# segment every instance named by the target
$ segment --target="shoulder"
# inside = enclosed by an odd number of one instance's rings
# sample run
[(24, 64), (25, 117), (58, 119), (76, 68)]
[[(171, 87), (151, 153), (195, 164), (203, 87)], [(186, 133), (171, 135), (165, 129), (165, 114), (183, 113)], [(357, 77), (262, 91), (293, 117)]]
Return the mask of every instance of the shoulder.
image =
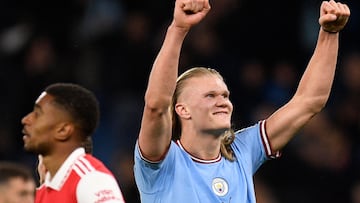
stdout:
[(86, 156), (82, 156), (78, 158), (75, 162), (73, 167), (76, 172), (77, 172), (79, 176), (83, 176), (83, 175), (97, 171), (111, 174), (110, 170), (105, 165), (102, 161), (93, 156), (89, 154), (84, 155)]
[(250, 135), (263, 133), (261, 132), (262, 130), (263, 125), (264, 127), (265, 121), (263, 120), (258, 122), (250, 126), (246, 127), (243, 128), (238, 130), (235, 132), (236, 138), (239, 138), (239, 135)]
[(104, 173), (97, 171), (93, 172), (85, 176), (80, 180), (76, 191), (76, 195), (79, 203), (84, 202), (124, 202), (124, 200), (119, 186), (117, 182), (113, 176), (109, 174)]
[(177, 157), (180, 157), (180, 154), (184, 153), (183, 152), (177, 143), (178, 142), (172, 141), (171, 141), (168, 149), (164, 155), (163, 158), (158, 161), (151, 161), (147, 159), (142, 155), (138, 142), (136, 143), (135, 152), (135, 165), (139, 165), (137, 164), (143, 165), (147, 167), (154, 168), (158, 168), (158, 166), (163, 165), (165, 161), (166, 162), (170, 162), (168, 161), (169, 159), (171, 163), (172, 162), (177, 160)]

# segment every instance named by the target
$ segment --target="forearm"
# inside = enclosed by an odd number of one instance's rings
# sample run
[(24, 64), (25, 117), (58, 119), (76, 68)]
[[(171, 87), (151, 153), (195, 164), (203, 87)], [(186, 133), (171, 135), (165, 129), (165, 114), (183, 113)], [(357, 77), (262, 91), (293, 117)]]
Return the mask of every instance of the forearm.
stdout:
[(334, 78), (337, 61), (338, 53), (338, 42), (339, 34), (331, 34), (324, 31), (320, 28), (317, 44), (313, 54), (303, 75), (300, 81), (295, 97), (299, 97), (302, 100), (307, 102), (311, 106), (313, 111), (318, 112), (326, 103), (328, 99), (332, 86)]
[(165, 39), (157, 57), (154, 63), (150, 74), (148, 86), (145, 97), (146, 103), (151, 106), (163, 106), (166, 108), (170, 105), (171, 99), (174, 92), (176, 83), (176, 79), (178, 75), (178, 67), (180, 54), (183, 41), (188, 31), (177, 27), (172, 24), (168, 28)]

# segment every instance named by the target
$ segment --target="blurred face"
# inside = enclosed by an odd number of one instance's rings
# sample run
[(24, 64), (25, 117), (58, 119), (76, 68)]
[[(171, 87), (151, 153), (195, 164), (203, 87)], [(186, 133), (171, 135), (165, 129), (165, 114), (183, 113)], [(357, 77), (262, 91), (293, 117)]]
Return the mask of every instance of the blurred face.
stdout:
[(28, 114), (22, 119), (24, 137), (23, 135), (24, 146), (25, 150), (38, 154), (46, 155), (52, 149), (54, 141), (54, 135), (60, 130), (59, 126), (61, 122), (66, 121), (66, 113), (54, 104), (54, 98), (50, 95), (44, 93), (39, 96), (40, 97), (36, 100), (33, 111)]
[(206, 133), (216, 134), (220, 134), (231, 127), (231, 117), (233, 109), (233, 106), (229, 99), (229, 92), (227, 87), (223, 80), (215, 75), (205, 75), (207, 76), (195, 77), (191, 78), (186, 81), (186, 85), (183, 90), (178, 99), (178, 105), (183, 105), (189, 117), (188, 120), (191, 120), (192, 125), (198, 130), (202, 131)]
[(19, 177), (14, 177), (5, 185), (0, 187), (0, 203), (33, 203), (34, 201), (35, 186), (36, 187), (34, 180), (29, 180), (25, 181), (25, 180)]

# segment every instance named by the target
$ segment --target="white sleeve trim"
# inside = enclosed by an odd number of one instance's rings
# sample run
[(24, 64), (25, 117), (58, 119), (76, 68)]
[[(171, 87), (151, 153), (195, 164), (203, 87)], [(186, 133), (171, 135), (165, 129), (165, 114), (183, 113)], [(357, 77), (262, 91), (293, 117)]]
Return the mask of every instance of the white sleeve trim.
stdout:
[(268, 157), (273, 159), (275, 158), (279, 158), (281, 155), (280, 151), (274, 152), (272, 151), (270, 142), (268, 136), (266, 132), (266, 120), (262, 120), (261, 122), (260, 120), (260, 134), (264, 147), (266, 154)]
[(144, 159), (144, 161), (149, 163), (152, 164), (158, 164), (162, 162), (164, 160), (162, 159), (158, 161), (153, 161), (149, 160), (143, 156), (143, 155), (140, 148), (139, 144), (137, 142), (136, 146), (140, 156), (143, 161)]

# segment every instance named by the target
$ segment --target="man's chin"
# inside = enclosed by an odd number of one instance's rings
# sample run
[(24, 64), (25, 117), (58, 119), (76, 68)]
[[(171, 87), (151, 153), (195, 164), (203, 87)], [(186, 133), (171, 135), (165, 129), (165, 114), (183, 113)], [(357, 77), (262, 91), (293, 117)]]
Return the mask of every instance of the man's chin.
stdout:
[(29, 146), (25, 144), (24, 145), (24, 150), (27, 152), (34, 154), (38, 154), (36, 150)]
[(211, 134), (218, 137), (219, 136), (221, 136), (227, 131), (231, 129), (228, 127), (223, 127), (225, 128), (220, 128), (208, 130), (207, 131), (208, 134)]

